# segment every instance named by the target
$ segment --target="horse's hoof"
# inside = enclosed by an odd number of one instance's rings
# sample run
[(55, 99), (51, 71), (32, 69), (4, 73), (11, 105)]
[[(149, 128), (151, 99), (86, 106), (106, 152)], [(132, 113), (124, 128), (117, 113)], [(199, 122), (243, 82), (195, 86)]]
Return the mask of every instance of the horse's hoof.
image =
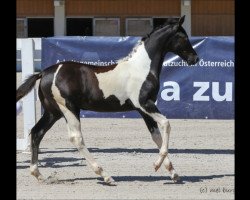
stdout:
[(50, 175), (50, 176), (45, 179), (44, 178), (42, 182), (48, 184), (52, 184), (59, 183), (59, 180), (56, 176), (57, 173), (55, 171), (54, 173)]
[(171, 179), (175, 182), (173, 183), (178, 183), (180, 180), (180, 178), (178, 174), (176, 173), (174, 173), (171, 177)]
[(45, 181), (45, 179), (42, 175), (38, 175), (40, 176), (36, 177), (39, 183), (40, 182), (41, 183)]
[(45, 180), (44, 177), (39, 173), (41, 172), (33, 171), (31, 173), (32, 177), (33, 176), (40, 182), (41, 182)]
[(59, 183), (59, 182), (58, 178), (54, 177), (48, 177), (47, 179), (43, 181), (44, 183), (49, 184), (54, 184)]
[(114, 179), (111, 177), (105, 177), (104, 180), (104, 182), (108, 184), (109, 185), (114, 185), (115, 183)]

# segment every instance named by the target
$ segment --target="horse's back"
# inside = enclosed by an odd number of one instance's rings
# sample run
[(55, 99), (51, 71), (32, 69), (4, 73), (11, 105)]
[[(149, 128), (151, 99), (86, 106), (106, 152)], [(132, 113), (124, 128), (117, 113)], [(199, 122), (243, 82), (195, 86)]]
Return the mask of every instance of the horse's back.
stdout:
[(76, 107), (83, 109), (95, 111), (107, 112), (132, 110), (131, 104), (127, 102), (121, 102), (115, 95), (111, 95), (106, 98), (103, 92), (99, 87), (99, 81), (96, 75), (101, 73), (105, 73), (109, 71), (114, 69), (115, 66), (111, 66), (104, 69), (106, 67), (91, 66), (80, 63), (70, 62), (63, 62), (52, 66), (46, 69), (43, 73), (40, 86), (42, 91), (47, 94), (48, 98), (52, 98), (58, 103), (65, 104), (67, 102), (73, 103)]
[[(46, 94), (49, 91), (45, 89), (47, 88), (50, 89), (53, 85), (60, 91), (60, 95), (64, 98), (66, 99), (71, 98), (76, 99), (74, 98), (80, 97), (85, 99), (87, 97), (83, 96), (88, 93), (92, 93), (91, 95), (97, 96), (100, 95), (98, 91), (96, 89), (98, 85), (97, 81), (95, 79), (94, 71), (89, 67), (81, 63), (71, 62), (61, 62), (63, 63), (58, 63), (48, 68), (43, 71), (43, 75), (41, 81), (41, 88), (46, 90)], [(91, 92), (90, 90), (91, 87)]]

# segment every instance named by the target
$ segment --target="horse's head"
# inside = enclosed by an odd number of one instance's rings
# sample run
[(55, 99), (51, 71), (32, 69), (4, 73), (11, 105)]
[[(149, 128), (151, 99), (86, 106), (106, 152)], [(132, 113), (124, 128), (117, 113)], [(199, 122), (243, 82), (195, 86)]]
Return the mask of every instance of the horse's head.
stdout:
[(185, 16), (183, 16), (177, 21), (168, 22), (168, 24), (173, 26), (172, 29), (172, 36), (166, 41), (165, 46), (165, 51), (170, 52), (172, 52), (178, 55), (190, 65), (192, 65), (198, 62), (199, 58), (196, 52), (193, 48), (189, 40), (188, 36), (186, 32), (182, 26), (183, 22), (184, 22)]
[(157, 28), (151, 32), (148, 36), (143, 38), (144, 39), (146, 43), (147, 42), (152, 44), (147, 45), (153, 47), (152, 43), (153, 44), (157, 44), (157, 48), (151, 48), (153, 52), (154, 51), (160, 50), (164, 56), (167, 52), (173, 52), (173, 53), (178, 55), (190, 65), (197, 63), (199, 59), (189, 40), (188, 36), (186, 32), (182, 26), (183, 22), (184, 22), (185, 16), (184, 16), (179, 19), (171, 19), (166, 22), (163, 26)]

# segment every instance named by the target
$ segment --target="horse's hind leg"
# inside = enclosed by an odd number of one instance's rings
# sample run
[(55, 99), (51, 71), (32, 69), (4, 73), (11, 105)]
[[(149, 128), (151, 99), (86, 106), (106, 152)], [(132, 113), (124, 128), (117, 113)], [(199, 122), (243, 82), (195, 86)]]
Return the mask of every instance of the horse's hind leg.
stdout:
[(31, 133), (31, 161), (30, 168), (31, 174), (35, 176), (38, 180), (43, 180), (43, 176), (41, 174), (38, 169), (38, 152), (40, 143), (45, 134), (51, 127), (60, 117), (53, 114), (45, 110), (44, 114), (34, 127), (32, 128)]
[(59, 104), (59, 106), (62, 111), (67, 122), (67, 126), (70, 140), (86, 160), (96, 174), (97, 174), (104, 178), (104, 181), (109, 184), (114, 182), (113, 178), (106, 173), (102, 168), (95, 160), (88, 150), (84, 142), (81, 131), (80, 120), (79, 116), (80, 112), (80, 109), (74, 109), (73, 106), (69, 106), (68, 102), (67, 107)]
[[(161, 148), (162, 144), (162, 139), (161, 134), (158, 127), (157, 123), (153, 120), (153, 118), (144, 113), (140, 111), (139, 111), (145, 122), (149, 131), (150, 131), (153, 141), (154, 141), (159, 149)], [(179, 177), (174, 168), (172, 163), (167, 155), (163, 162), (163, 163), (165, 167), (170, 173), (172, 180), (177, 181), (179, 180)]]

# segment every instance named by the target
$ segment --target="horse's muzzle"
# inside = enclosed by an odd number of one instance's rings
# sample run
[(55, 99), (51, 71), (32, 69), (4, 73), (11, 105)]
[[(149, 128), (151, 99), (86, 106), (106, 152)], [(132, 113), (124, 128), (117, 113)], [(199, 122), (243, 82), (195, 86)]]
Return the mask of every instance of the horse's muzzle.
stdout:
[(199, 57), (196, 55), (193, 56), (187, 60), (188, 65), (194, 65), (195, 64), (199, 61)]

